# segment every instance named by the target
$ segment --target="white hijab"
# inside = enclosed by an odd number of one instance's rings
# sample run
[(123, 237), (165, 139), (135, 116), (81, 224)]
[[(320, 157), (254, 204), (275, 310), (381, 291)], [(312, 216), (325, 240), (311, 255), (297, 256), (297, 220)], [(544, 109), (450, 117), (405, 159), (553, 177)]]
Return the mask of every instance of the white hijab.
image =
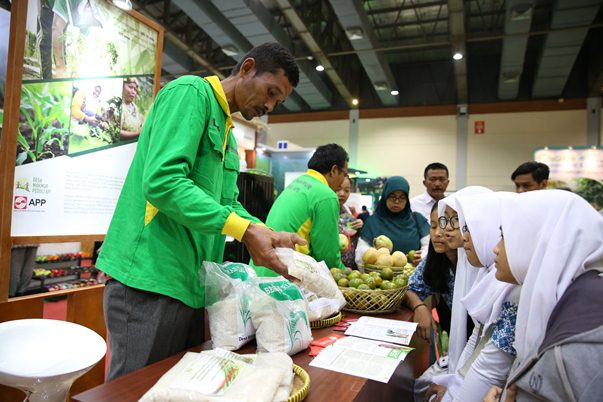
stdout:
[(559, 190), (543, 190), (524, 193), (512, 198), (501, 199), (501, 225), (509, 264), (512, 273), (518, 283), (522, 285), (518, 309), (515, 343), (518, 363), (515, 368), (520, 371), (537, 352), (542, 342), (550, 314), (558, 301), (575, 278), (592, 269), (603, 270), (603, 218), (595, 209), (579, 196), (570, 192)]
[(500, 228), (500, 203), (502, 198), (509, 197), (517, 197), (517, 193), (501, 192), (493, 192), (478, 195), (459, 197), (457, 201), (459, 220), (468, 226), (472, 241), (474, 250), (484, 268), (479, 268), (479, 272), (474, 285), (461, 300), (462, 303), (471, 317), (483, 324), (485, 329), (497, 321), (502, 311), (502, 304), (513, 296), (518, 286), (498, 281), (495, 277), (496, 271), (493, 266), (495, 257), (493, 250), (501, 239)]
[[(452, 374), (456, 372), (459, 359), (467, 342), (467, 311), (460, 300), (466, 295), (473, 285), (477, 277), (478, 269), (473, 267), (468, 263), (464, 249), (462, 247), (457, 250), (457, 261), (455, 273), (455, 279), (451, 317), (451, 326), (449, 340), (448, 363), (448, 372)], [(492, 192), (490, 189), (479, 186), (471, 186), (462, 189), (451, 195), (441, 200), (438, 204), (438, 216), (444, 216), (446, 205), (458, 212), (458, 206), (457, 201), (459, 197), (474, 195)], [(464, 226), (459, 217), (459, 223)]]

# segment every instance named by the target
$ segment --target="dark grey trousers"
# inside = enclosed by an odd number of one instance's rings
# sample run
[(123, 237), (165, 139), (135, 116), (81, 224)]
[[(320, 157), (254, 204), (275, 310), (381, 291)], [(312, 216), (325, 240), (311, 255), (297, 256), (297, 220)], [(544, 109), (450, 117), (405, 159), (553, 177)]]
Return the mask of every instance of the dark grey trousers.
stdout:
[(106, 284), (104, 292), (104, 316), (107, 329), (110, 355), (109, 368), (107, 374), (107, 382), (111, 380), (202, 343), (204, 339), (204, 308), (193, 309), (179, 301), (170, 297), (129, 287), (111, 278)]

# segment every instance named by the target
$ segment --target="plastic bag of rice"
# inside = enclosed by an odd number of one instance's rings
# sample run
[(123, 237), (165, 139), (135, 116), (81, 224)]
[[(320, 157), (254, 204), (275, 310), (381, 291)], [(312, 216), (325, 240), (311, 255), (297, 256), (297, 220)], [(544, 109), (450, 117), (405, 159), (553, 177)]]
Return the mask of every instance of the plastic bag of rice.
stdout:
[(298, 279), (301, 287), (314, 293), (319, 297), (336, 300), (339, 304), (338, 311), (344, 306), (346, 302), (344, 297), (334, 280), (329, 270), (324, 261), (318, 262), (313, 258), (309, 256), (287, 248), (277, 248), (276, 252), (280, 261), (288, 267), (288, 274)]
[(339, 300), (335, 299), (330, 299), (322, 297), (318, 297), (315, 293), (309, 291), (302, 288), (301, 290), (307, 304), (306, 309), (308, 314), (308, 318), (310, 322), (316, 321), (330, 317), (339, 312), (342, 306)]
[(251, 321), (250, 306), (253, 302), (254, 292), (249, 290), (256, 286), (257, 277), (254, 270), (245, 264), (237, 263), (230, 263), (218, 264), (204, 261), (201, 275), (206, 291), (206, 306), (213, 348), (222, 348), (228, 350), (236, 350), (255, 337), (255, 331)]
[(281, 276), (272, 278), (258, 278), (258, 284), (259, 290), (256, 290), (258, 295), (250, 306), (252, 323), (256, 330), (256, 340), (258, 352), (284, 352), (291, 355), (307, 348), (312, 339), (311, 331), (306, 311), (306, 303), (298, 287)]
[(292, 360), (284, 353), (257, 355), (240, 355), (221, 349), (197, 353), (187, 352), (183, 358), (165, 374), (158, 381), (141, 399), (142, 402), (183, 402), (196, 401), (200, 402), (237, 401), (282, 401), (288, 399), (280, 392), (287, 382), (292, 383)]

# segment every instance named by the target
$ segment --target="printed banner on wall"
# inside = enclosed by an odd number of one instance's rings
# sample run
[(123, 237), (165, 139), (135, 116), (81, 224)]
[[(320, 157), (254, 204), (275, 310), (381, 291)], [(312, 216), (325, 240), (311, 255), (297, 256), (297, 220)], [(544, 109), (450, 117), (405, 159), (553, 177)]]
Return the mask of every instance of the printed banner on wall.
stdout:
[(561, 187), (569, 189), (579, 194), (599, 210), (603, 209), (603, 149), (596, 147), (572, 147), (570, 148), (557, 149), (543, 148), (535, 151), (535, 160), (548, 165), (550, 170), (549, 181), (549, 187), (557, 188)]
[(17, 140), (12, 236), (87, 234), (105, 233), (135, 149), (135, 144), (153, 100), (154, 77), (158, 38), (158, 32), (104, 0), (43, 0), (28, 3), (23, 83)]

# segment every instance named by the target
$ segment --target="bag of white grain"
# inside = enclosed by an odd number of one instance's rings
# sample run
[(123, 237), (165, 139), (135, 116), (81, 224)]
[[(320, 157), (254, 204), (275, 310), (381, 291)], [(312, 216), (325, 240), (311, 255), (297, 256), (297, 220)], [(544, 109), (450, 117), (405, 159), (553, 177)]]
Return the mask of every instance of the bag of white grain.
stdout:
[(288, 248), (278, 248), (275, 250), (280, 261), (287, 266), (289, 274), (298, 280), (301, 287), (315, 294), (319, 298), (331, 299), (338, 312), (345, 305), (346, 301), (342, 293), (335, 282), (327, 266), (324, 261), (318, 262), (313, 258), (309, 256)]
[(306, 309), (308, 314), (308, 318), (310, 322), (316, 321), (331, 317), (340, 311), (342, 306), (339, 300), (319, 297), (314, 293), (300, 287), (303, 296), (307, 304)]
[(205, 285), (206, 308), (208, 315), (209, 327), (214, 348), (222, 348), (228, 350), (236, 350), (255, 337), (255, 330), (251, 322), (250, 307), (253, 298), (256, 293), (250, 290), (256, 286), (257, 277), (254, 270), (247, 265), (239, 263), (230, 263), (218, 264), (210, 262), (204, 262), (201, 271), (201, 280)]
[(284, 352), (291, 355), (307, 348), (313, 339), (306, 311), (306, 303), (299, 289), (292, 283), (281, 276), (272, 278), (258, 278), (258, 284), (257, 295), (250, 306), (252, 323), (256, 330), (257, 352)]
[(140, 402), (188, 402), (192, 401), (203, 402), (230, 402), (234, 401), (265, 402), (271, 401), (278, 402), (286, 401), (290, 393), (293, 380), (292, 361), (290, 357), (283, 353), (266, 353), (259, 355), (241, 355), (221, 349), (215, 349), (198, 353), (187, 352), (179, 362), (160, 378), (154, 386), (142, 396)]

